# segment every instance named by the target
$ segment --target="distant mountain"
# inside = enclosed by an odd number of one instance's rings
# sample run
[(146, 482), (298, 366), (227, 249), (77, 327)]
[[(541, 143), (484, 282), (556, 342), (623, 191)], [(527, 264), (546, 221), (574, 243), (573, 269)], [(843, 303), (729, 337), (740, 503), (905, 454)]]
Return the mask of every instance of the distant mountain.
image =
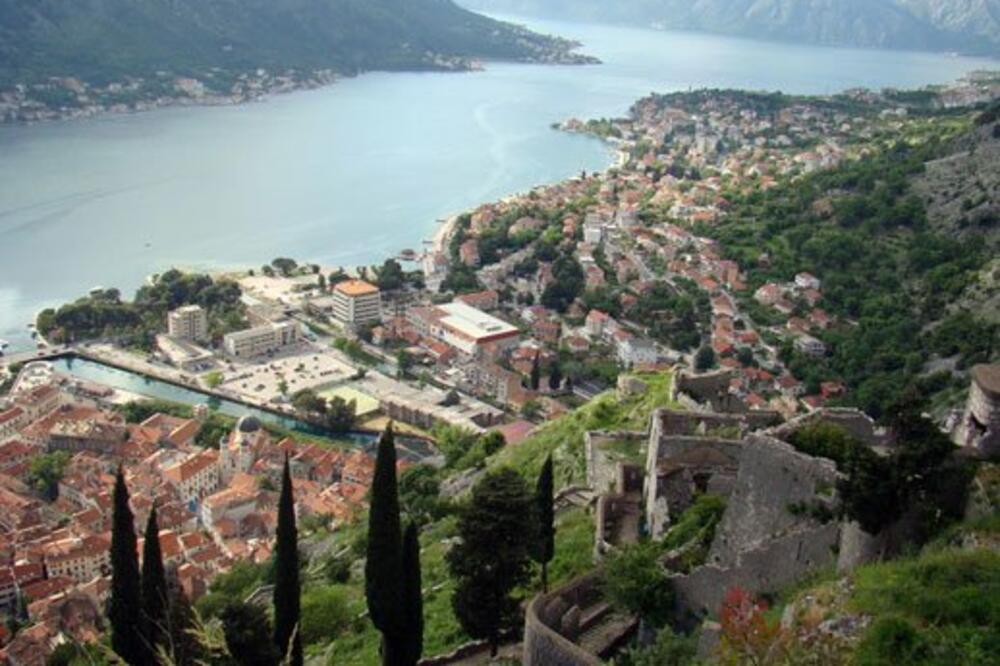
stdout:
[(0, 89), (13, 83), (38, 81), (53, 77), (73, 77), (91, 81), (109, 81), (161, 72), (193, 76), (208, 70), (243, 71), (265, 68), (273, 71), (330, 69), (342, 74), (368, 70), (448, 66), (449, 59), (470, 58), (517, 60), (572, 60), (571, 44), (475, 14), (447, 0), (0, 0)]
[(482, 11), (646, 25), (830, 45), (953, 51), (1000, 56), (1000, 0), (602, 0), (460, 0), (465, 6)]

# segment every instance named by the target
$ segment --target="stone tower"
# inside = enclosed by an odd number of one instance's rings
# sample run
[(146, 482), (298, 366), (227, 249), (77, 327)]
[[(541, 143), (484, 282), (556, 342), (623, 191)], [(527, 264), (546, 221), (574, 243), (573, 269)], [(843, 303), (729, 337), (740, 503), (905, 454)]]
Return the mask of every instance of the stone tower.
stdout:
[(971, 372), (972, 380), (967, 404), (963, 416), (954, 433), (956, 443), (964, 447), (970, 447), (988, 456), (1000, 454), (1000, 364), (974, 366)]

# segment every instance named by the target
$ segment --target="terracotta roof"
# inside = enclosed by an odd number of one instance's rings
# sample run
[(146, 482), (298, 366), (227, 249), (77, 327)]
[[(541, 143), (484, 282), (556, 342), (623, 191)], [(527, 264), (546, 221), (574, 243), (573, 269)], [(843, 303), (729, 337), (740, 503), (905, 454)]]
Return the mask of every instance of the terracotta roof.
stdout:
[(182, 462), (164, 471), (164, 476), (169, 479), (176, 482), (182, 482), (193, 477), (205, 469), (216, 464), (218, 459), (218, 453), (213, 450), (206, 450), (193, 455)]
[(354, 297), (379, 293), (379, 289), (375, 286), (362, 280), (348, 280), (335, 285), (334, 290), (350, 297)]

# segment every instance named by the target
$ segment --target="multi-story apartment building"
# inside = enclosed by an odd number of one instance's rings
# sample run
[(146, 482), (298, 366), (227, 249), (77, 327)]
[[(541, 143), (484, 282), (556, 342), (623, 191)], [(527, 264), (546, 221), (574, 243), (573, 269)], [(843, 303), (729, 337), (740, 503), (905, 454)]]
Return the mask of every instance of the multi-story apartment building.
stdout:
[(180, 463), (164, 470), (163, 475), (166, 481), (170, 482), (176, 489), (182, 501), (193, 508), (203, 499), (219, 490), (221, 483), (221, 476), (218, 462), (219, 458), (218, 450), (206, 449), (191, 456)]
[(284, 348), (297, 343), (301, 337), (301, 332), (299, 324), (293, 321), (283, 321), (228, 334), (224, 338), (224, 349), (228, 355), (238, 358), (251, 358), (278, 351)]
[(333, 315), (335, 319), (349, 326), (361, 326), (368, 323), (377, 322), (381, 319), (381, 297), (379, 288), (362, 280), (349, 280), (336, 284), (333, 289)]
[(172, 337), (183, 340), (202, 341), (208, 339), (208, 326), (207, 315), (202, 307), (195, 305), (190, 305), (179, 308), (168, 313), (168, 334)]
[(86, 583), (108, 573), (110, 569), (110, 541), (102, 535), (89, 535), (81, 538), (74, 537), (55, 542), (47, 546), (45, 554), (45, 565), (50, 578), (62, 576), (70, 578), (79, 583)]

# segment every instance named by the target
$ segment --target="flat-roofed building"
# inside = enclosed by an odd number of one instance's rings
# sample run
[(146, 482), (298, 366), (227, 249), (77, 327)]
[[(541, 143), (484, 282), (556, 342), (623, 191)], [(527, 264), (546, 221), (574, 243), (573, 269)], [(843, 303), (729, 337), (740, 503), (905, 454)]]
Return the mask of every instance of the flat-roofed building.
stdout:
[(449, 304), (411, 309), (409, 319), (416, 329), (422, 334), (442, 342), (469, 356), (477, 356), (489, 347), (499, 349), (515, 347), (521, 334), (518, 328), (504, 321), (461, 302), (454, 302)]
[(335, 319), (350, 326), (357, 326), (380, 321), (381, 317), (381, 298), (379, 288), (367, 282), (360, 280), (348, 280), (336, 284), (333, 289), (333, 308), (332, 313)]
[(207, 315), (202, 307), (195, 305), (189, 305), (174, 310), (168, 313), (168, 335), (181, 340), (202, 341), (208, 339), (208, 328)]
[(228, 334), (224, 338), (224, 348), (228, 355), (239, 358), (250, 358), (274, 352), (297, 343), (301, 338), (301, 332), (299, 324), (293, 321), (283, 321)]

